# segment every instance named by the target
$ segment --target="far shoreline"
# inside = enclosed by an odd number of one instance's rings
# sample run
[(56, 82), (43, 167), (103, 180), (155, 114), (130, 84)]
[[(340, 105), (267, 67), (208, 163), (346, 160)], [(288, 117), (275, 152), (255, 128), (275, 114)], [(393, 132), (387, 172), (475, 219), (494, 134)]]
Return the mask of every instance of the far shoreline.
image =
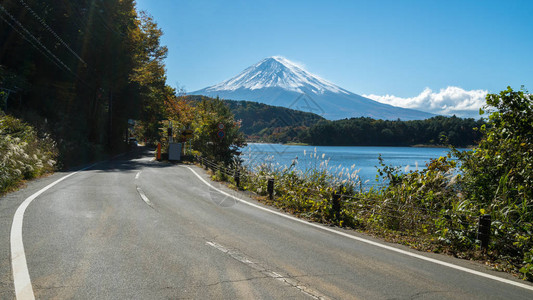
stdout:
[[(284, 143), (267, 142), (261, 141), (247, 141), (247, 143), (252, 144), (272, 144), (288, 146), (303, 146), (318, 147), (316, 146), (323, 147), (380, 147), (392, 147), (415, 148), (445, 148), (449, 149), (453, 147), (446, 145), (419, 144), (411, 145), (312, 145), (312, 144), (296, 142)], [(476, 145), (470, 145), (463, 147), (454, 147), (461, 149), (472, 149), (476, 147)]]

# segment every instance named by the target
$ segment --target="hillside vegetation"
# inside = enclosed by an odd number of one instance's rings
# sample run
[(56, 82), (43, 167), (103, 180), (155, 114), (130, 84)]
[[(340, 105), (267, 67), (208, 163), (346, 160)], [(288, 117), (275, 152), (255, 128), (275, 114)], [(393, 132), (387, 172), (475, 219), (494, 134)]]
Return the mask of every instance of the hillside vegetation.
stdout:
[(223, 100), (229, 107), (237, 120), (242, 120), (242, 132), (248, 135), (259, 134), (265, 134), (269, 135), (274, 129), (286, 127), (309, 127), (315, 124), (319, 121), (325, 120), (324, 118), (315, 114), (277, 106), (272, 106), (255, 102), (246, 101)]

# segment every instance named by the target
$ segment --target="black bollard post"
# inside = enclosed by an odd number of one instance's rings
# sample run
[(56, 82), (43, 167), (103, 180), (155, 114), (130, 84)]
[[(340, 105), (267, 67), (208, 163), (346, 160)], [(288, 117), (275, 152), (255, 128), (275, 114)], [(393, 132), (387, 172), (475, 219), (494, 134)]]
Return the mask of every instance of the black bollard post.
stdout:
[(341, 195), (335, 192), (332, 197), (332, 206), (333, 216), (335, 220), (339, 220), (338, 219), (340, 215), (340, 201)]
[(483, 250), (487, 250), (489, 245), (490, 238), (491, 224), (491, 215), (486, 214), (481, 216), (480, 216), (478, 229), (477, 238), (481, 243), (481, 247)]
[(234, 174), (234, 178), (235, 184), (237, 188), (238, 189), (239, 189), (240, 183), (240, 174), (239, 170), (235, 170)]
[(267, 186), (267, 190), (269, 197), (270, 201), (271, 200), (273, 199), (274, 187), (274, 179), (269, 177)]

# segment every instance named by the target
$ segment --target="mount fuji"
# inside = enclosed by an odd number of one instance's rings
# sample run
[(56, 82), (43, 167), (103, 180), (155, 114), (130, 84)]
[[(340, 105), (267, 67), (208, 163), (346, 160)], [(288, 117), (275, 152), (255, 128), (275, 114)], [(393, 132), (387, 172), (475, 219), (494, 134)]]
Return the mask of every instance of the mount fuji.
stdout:
[(296, 64), (281, 56), (273, 56), (262, 60), (246, 69), (236, 76), (230, 79), (209, 87), (190, 93), (192, 95), (202, 95), (224, 99), (253, 101), (271, 105), (280, 106), (317, 114), (327, 119), (333, 120), (356, 117), (370, 117), (376, 119), (396, 120), (397, 119), (406, 120), (425, 119), (434, 116), (430, 113), (388, 105), (360, 96), (306, 71)]

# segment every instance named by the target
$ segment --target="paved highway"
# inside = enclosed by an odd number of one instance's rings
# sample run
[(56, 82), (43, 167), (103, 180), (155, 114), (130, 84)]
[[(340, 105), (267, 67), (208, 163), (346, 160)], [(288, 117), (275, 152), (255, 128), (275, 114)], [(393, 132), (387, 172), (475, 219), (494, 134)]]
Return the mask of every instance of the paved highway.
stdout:
[[(33, 294), (38, 299), (353, 299), (533, 299), (533, 286), (509, 275), (489, 270), (482, 265), (441, 255), (417, 252), (401, 246), (384, 243), (358, 233), (295, 220), (272, 208), (267, 208), (242, 194), (210, 181), (203, 170), (194, 166), (165, 164), (152, 161), (152, 153), (139, 151), (91, 167), (78, 173), (64, 172), (30, 182), (26, 188), (0, 198), (0, 299), (12, 299), (29, 297)], [(15, 215), (21, 204), (27, 205), (18, 225)], [(17, 246), (19, 237), (23, 243), (21, 256)], [(42, 191), (28, 203), (28, 198)], [(16, 229), (21, 226), (20, 237)], [(25, 269), (29, 277), (23, 277)]]

